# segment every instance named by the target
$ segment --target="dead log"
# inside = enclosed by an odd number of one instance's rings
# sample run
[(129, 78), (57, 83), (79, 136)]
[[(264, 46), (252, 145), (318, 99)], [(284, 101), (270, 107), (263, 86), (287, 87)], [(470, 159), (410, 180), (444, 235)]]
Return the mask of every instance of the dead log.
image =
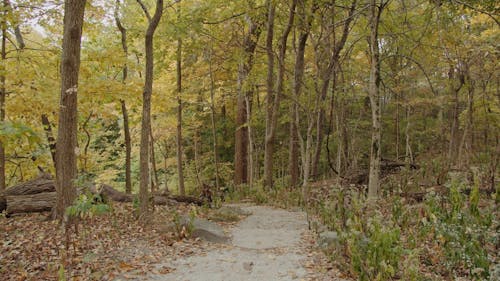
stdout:
[(118, 202), (132, 202), (133, 200), (133, 195), (124, 193), (124, 192), (119, 191), (108, 185), (104, 184), (100, 184), (100, 185), (91, 187), (90, 190), (93, 194), (97, 194), (102, 196), (104, 201), (110, 200)]
[(2, 192), (1, 195), (6, 196), (28, 195), (33, 194), (48, 192), (55, 192), (55, 185), (51, 175), (49, 174), (41, 174), (36, 178), (32, 180), (25, 182), (19, 184), (11, 187)]
[[(17, 213), (23, 213), (49, 211), (54, 206), (56, 199), (55, 185), (52, 177), (48, 174), (42, 174), (34, 179), (9, 188), (0, 194), (0, 212), (6, 210), (8, 214)], [(134, 195), (129, 194), (119, 191), (108, 185), (101, 184), (92, 186), (88, 189), (91, 193), (101, 195), (104, 201), (129, 202), (133, 202)], [(167, 205), (173, 201), (200, 205), (204, 205), (204, 200), (196, 197), (187, 196), (172, 195), (168, 194), (154, 195), (153, 200), (154, 204), (159, 205)]]
[(195, 204), (199, 206), (203, 205), (205, 202), (205, 201), (199, 198), (191, 196), (173, 195), (171, 195), (167, 197), (178, 202), (186, 203)]
[(37, 212), (50, 211), (55, 204), (56, 200), (56, 192), (43, 192), (41, 193), (25, 195), (17, 195), (13, 196), (9, 195), (5, 197), (6, 201), (6, 210), (8, 214), (21, 213)]
[[(129, 194), (119, 191), (108, 185), (102, 184), (97, 187), (92, 187), (91, 192), (95, 194), (101, 194), (105, 199), (114, 201), (119, 202), (133, 202), (134, 195)], [(172, 200), (178, 202), (194, 204), (201, 206), (205, 201), (199, 198), (191, 196), (187, 196), (173, 195), (167, 194), (165, 195), (156, 193), (153, 197), (154, 204), (159, 205), (164, 205), (168, 204)]]

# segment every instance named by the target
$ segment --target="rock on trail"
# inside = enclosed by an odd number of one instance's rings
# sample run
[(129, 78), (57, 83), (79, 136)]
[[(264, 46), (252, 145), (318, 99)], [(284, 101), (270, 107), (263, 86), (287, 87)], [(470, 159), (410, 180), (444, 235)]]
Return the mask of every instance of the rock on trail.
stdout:
[(301, 261), (307, 258), (307, 253), (300, 237), (307, 228), (306, 214), (302, 212), (291, 212), (275, 208), (259, 206), (243, 206), (243, 210), (251, 214), (230, 230), (232, 240), (231, 245), (223, 245), (210, 250), (203, 254), (178, 259), (159, 265), (165, 267), (176, 268), (172, 272), (164, 275), (150, 275), (147, 280), (176, 281), (212, 281), (235, 280), (241, 281), (250, 280), (300, 280), (306, 277), (307, 271), (302, 265)]

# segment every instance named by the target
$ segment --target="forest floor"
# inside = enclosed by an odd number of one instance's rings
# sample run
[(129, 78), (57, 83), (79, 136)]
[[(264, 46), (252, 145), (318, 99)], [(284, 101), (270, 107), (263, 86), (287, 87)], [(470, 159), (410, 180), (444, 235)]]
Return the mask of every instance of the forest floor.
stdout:
[(78, 233), (70, 232), (68, 248), (65, 243), (66, 237), (64, 229), (54, 221), (47, 220), (48, 213), (18, 215), (11, 217), (0, 216), (0, 280), (182, 280), (343, 280), (330, 261), (316, 246), (316, 236), (308, 230), (305, 214), (299, 211), (288, 211), (265, 206), (242, 205), (242, 208), (253, 213), (247, 217), (240, 215), (240, 221), (219, 223), (231, 238), (231, 242), (226, 244), (209, 243), (198, 238), (180, 239), (178, 233), (166, 230), (164, 226), (172, 223), (175, 216), (188, 214), (195, 211), (198, 217), (208, 218), (214, 210), (182, 204), (171, 206), (159, 206), (154, 209), (152, 225), (144, 226), (134, 218), (134, 206), (129, 203), (115, 203), (110, 213), (81, 220)]
[(160, 268), (172, 268), (172, 272), (168, 274), (150, 274), (141, 280), (188, 280), (193, 281), (228, 280), (343, 280), (335, 278), (335, 272), (324, 267), (323, 270), (317, 269), (318, 261), (322, 257), (313, 251), (314, 239), (309, 232), (305, 212), (289, 211), (263, 206), (236, 205), (251, 214), (236, 225), (226, 227), (231, 237), (231, 243), (225, 245), (205, 244), (196, 255), (180, 257), (172, 256), (156, 266)]

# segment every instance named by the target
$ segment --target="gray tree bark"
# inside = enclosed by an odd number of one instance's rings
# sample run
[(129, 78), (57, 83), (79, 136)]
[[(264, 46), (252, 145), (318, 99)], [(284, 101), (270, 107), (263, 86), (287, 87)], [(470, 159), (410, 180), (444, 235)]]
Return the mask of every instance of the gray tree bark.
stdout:
[(380, 68), (378, 34), (378, 32), (380, 17), (385, 3), (378, 4), (377, 0), (370, 0), (370, 36), (369, 40), (370, 54), (370, 66), (369, 89), (369, 96), (372, 114), (372, 134), (371, 143), (370, 164), (368, 190), (368, 198), (373, 199), (377, 199), (380, 187), (380, 171), (381, 153), (380, 149), (381, 141), (381, 120), (379, 88), (380, 88)]

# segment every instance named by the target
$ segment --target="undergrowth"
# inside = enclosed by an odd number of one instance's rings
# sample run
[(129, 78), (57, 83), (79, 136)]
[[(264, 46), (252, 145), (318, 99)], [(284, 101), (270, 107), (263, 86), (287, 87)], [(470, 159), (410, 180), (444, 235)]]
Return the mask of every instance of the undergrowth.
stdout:
[(461, 277), (470, 280), (488, 280), (491, 271), (498, 258), (495, 250), (499, 242), (498, 221), (495, 202), (486, 198), (481, 199), (477, 183), (472, 187), (468, 196), (464, 191), (466, 187), (462, 182), (454, 181), (447, 186), (448, 195), (428, 194), (422, 203), (411, 204), (398, 196), (389, 197), (373, 202), (368, 201), (358, 190), (348, 190), (337, 187), (332, 189), (327, 199), (317, 201), (311, 205), (311, 211), (315, 213), (328, 228), (337, 232), (340, 240), (337, 247), (328, 250), (327, 254), (331, 256), (333, 261), (358, 280), (443, 280), (454, 280)]

